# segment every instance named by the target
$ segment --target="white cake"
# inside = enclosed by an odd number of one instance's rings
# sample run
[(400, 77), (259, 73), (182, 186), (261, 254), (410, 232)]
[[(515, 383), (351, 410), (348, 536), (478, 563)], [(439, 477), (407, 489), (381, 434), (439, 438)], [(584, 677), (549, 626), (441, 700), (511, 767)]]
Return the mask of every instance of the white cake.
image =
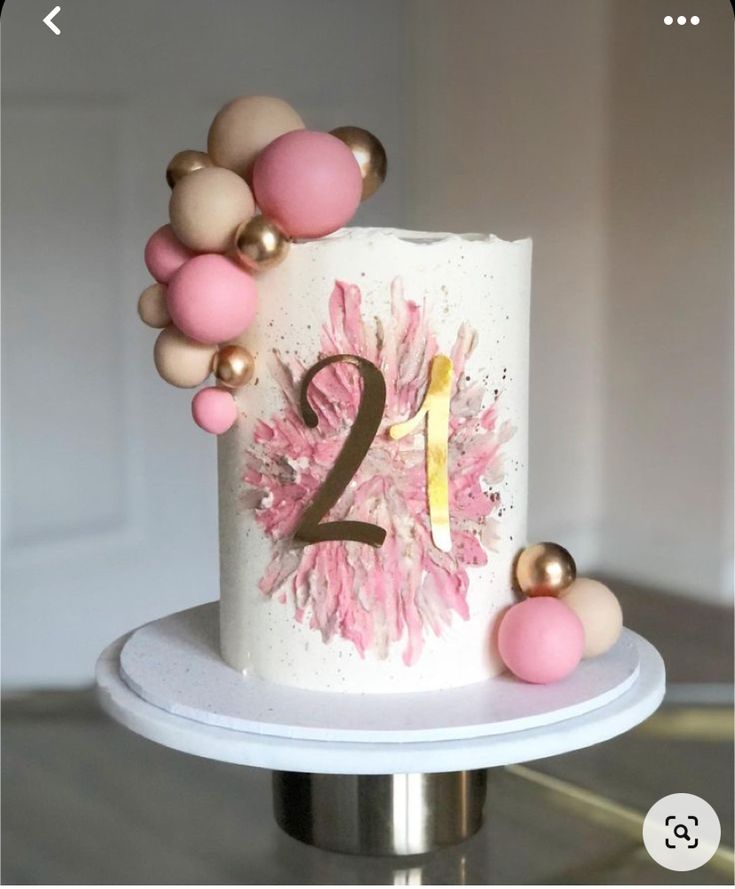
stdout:
[[(494, 237), (348, 228), (322, 239), (294, 244), (285, 263), (259, 277), (258, 317), (239, 340), (256, 357), (256, 382), (235, 392), (240, 414), (235, 426), (219, 439), (222, 657), (236, 669), (276, 683), (331, 692), (401, 693), (440, 689), (474, 683), (502, 672), (493, 637), (498, 618), (514, 600), (511, 581), (513, 559), (525, 542), (526, 516), (530, 241), (505, 242)], [(367, 451), (359, 468), (330, 489), (341, 496), (320, 522), (368, 522), (383, 544), (341, 540), (308, 543), (305, 513), (322, 489), (349, 433)], [(452, 360), (450, 419), (442, 426), (441, 400), (431, 403), (427, 417), (418, 417), (412, 430), (388, 430), (418, 414), (433, 370), (450, 365), (437, 354)], [(314, 374), (305, 396), (316, 412), (317, 426), (306, 426), (300, 400), (305, 373), (326, 356), (341, 354), (360, 358), (331, 363)], [(361, 404), (381, 420), (375, 437), (365, 421), (353, 422)], [(449, 535), (442, 519), (442, 484), (449, 484)], [(442, 474), (441, 446), (447, 447), (448, 469)], [(380, 376), (385, 382), (385, 407), (380, 400)], [(428, 422), (432, 422), (432, 447), (427, 449)], [(308, 533), (318, 525), (312, 514)], [(372, 379), (365, 385), (360, 368)]]

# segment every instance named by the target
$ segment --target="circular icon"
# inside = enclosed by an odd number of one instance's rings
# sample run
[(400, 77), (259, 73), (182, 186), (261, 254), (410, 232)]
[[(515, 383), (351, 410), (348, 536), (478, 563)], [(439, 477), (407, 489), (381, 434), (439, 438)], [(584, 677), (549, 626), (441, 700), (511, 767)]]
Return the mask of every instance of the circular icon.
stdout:
[(644, 844), (649, 854), (659, 865), (673, 871), (690, 871), (705, 865), (718, 849), (721, 833), (720, 822), (716, 812), (704, 799), (690, 793), (675, 793), (662, 798), (651, 807), (644, 820), (642, 831)]

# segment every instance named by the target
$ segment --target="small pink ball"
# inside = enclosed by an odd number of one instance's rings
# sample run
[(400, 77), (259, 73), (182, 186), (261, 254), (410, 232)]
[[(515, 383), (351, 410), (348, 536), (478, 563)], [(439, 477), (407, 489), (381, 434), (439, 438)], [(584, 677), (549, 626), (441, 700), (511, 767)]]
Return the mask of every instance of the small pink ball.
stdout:
[(157, 229), (149, 239), (145, 248), (144, 258), (146, 266), (154, 279), (160, 283), (168, 283), (178, 269), (195, 255), (192, 251), (187, 248), (176, 238), (170, 225), (166, 224)]
[(230, 392), (214, 387), (209, 387), (201, 390), (195, 395), (192, 401), (192, 415), (197, 425), (205, 431), (217, 435), (221, 434), (229, 430), (237, 419), (237, 408), (236, 403)]
[(256, 158), (253, 174), (253, 186), (257, 203), (263, 214), (277, 222), (291, 238), (316, 238), (331, 233), (346, 224), (355, 212), (360, 203), (362, 190), (362, 177), (360, 168), (351, 151), (343, 141), (328, 133), (296, 129), (279, 137), (269, 144)]
[(574, 612), (559, 599), (552, 597), (533, 597), (525, 600), (511, 607), (502, 618), (498, 633), (498, 649), (502, 659), (510, 671), (526, 682), (544, 684), (560, 680), (568, 675), (576, 668), (582, 657), (585, 645), (585, 638), (582, 623)]
[(257, 307), (257, 291), (254, 279), (238, 265), (220, 254), (203, 254), (193, 258), (183, 265), (170, 281), (167, 292), (167, 307), (175, 326), (188, 337), (197, 341), (210, 344), (221, 343), (238, 337), (252, 323)]

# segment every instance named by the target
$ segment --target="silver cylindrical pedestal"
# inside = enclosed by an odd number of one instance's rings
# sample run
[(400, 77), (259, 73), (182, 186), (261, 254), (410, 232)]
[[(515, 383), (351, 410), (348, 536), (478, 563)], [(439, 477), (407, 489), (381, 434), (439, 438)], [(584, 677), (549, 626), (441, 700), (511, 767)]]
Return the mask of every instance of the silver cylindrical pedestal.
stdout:
[(330, 775), (288, 772), (273, 772), (273, 794), (275, 818), (280, 827), (292, 837), (320, 848), (345, 853), (368, 855), (405, 855), (420, 854), (458, 843), (474, 834), (482, 824), (487, 782), (487, 770), (428, 774), (416, 773), (389, 775)]

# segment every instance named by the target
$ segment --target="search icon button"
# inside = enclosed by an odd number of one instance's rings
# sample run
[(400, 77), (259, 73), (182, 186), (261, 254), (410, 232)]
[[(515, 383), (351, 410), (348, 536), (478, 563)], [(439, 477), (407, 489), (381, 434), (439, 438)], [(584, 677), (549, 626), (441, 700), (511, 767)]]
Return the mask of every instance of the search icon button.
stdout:
[(661, 866), (674, 871), (687, 871), (696, 869), (707, 863), (717, 851), (721, 836), (719, 820), (716, 811), (702, 798), (689, 793), (676, 793), (664, 797), (654, 804), (645, 817), (642, 831), (644, 844), (651, 857)]

